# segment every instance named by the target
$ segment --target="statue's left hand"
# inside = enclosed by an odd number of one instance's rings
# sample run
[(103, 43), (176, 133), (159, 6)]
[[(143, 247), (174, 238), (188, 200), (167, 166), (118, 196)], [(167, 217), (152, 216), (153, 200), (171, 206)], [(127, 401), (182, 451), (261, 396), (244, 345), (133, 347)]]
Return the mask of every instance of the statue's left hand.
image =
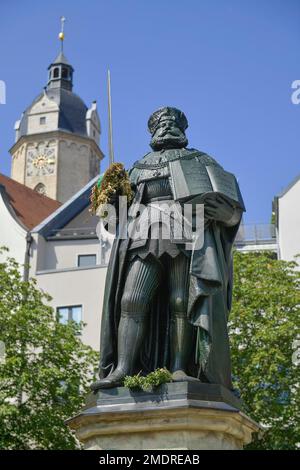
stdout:
[(206, 197), (204, 205), (204, 213), (206, 218), (211, 219), (225, 223), (231, 219), (233, 215), (235, 210), (229, 202), (219, 196), (214, 197)]

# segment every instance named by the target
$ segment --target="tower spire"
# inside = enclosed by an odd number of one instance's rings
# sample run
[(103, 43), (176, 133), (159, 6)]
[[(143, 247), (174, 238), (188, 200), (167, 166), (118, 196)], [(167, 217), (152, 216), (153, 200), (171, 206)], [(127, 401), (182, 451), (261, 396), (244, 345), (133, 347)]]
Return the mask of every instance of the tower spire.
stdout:
[(60, 18), (61, 22), (61, 30), (59, 34), (59, 38), (61, 42), (61, 52), (63, 52), (63, 46), (65, 37), (64, 32), (64, 24), (66, 20), (67, 19), (63, 16)]
[(63, 16), (60, 18), (61, 22), (61, 30), (58, 37), (61, 42), (61, 50), (56, 59), (52, 62), (48, 68), (49, 72), (48, 80), (47, 89), (52, 88), (63, 88), (72, 91), (73, 83), (73, 75), (74, 69), (68, 61), (63, 52), (63, 48), (65, 36), (64, 31), (64, 24), (67, 19)]

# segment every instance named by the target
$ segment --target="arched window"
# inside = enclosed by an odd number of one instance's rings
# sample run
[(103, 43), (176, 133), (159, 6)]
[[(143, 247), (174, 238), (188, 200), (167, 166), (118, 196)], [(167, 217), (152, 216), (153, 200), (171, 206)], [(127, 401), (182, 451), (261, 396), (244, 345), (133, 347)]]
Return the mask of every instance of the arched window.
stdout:
[(46, 188), (44, 184), (43, 183), (39, 183), (39, 185), (38, 183), (34, 189), (36, 192), (42, 195), (46, 195)]
[(55, 67), (57, 68), (54, 68), (53, 74), (53, 78), (59, 78), (59, 67)]
[(62, 69), (62, 78), (64, 79), (68, 79), (68, 69), (64, 67)]

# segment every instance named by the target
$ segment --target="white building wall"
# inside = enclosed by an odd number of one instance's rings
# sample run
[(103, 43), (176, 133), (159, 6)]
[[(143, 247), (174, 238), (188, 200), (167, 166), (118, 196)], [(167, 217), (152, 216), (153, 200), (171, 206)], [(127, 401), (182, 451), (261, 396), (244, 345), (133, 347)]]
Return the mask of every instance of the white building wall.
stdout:
[(278, 210), (279, 224), (278, 228), (279, 236), (279, 240), (280, 258), (291, 262), (297, 254), (300, 254), (300, 210), (299, 206), (300, 202), (300, 178), (298, 181), (282, 196), (278, 200)]
[(75, 240), (53, 241), (48, 241), (45, 246), (44, 265), (39, 267), (39, 270), (45, 270), (73, 268), (77, 267), (78, 255), (96, 254), (97, 258), (97, 264), (100, 264), (100, 244), (99, 240), (91, 239), (93, 240)]
[[(9, 211), (0, 192), (0, 246), (4, 246), (9, 248), (9, 256), (15, 258), (19, 264), (24, 265), (26, 246), (26, 237), (27, 231), (17, 222)], [(7, 257), (7, 253), (0, 256), (0, 261), (3, 261)]]
[(82, 320), (86, 325), (83, 330), (82, 335), (82, 341), (86, 344), (90, 346), (95, 350), (99, 350), (100, 332), (101, 317), (106, 273), (106, 267), (90, 267), (63, 271), (45, 272), (36, 273), (35, 277), (39, 288), (48, 293), (52, 298), (50, 304), (55, 310), (59, 307), (82, 305)]
[(78, 254), (97, 254), (99, 257), (100, 244), (98, 239), (86, 240), (64, 240), (48, 241), (42, 236), (33, 232), (33, 240), (31, 253), (30, 272), (30, 276), (37, 280), (37, 286), (52, 297), (50, 304), (55, 310), (59, 307), (82, 306), (82, 320), (86, 325), (83, 330), (82, 335), (82, 339), (85, 344), (90, 345), (94, 350), (99, 350), (100, 332), (101, 317), (107, 267), (98, 265), (89, 267), (77, 267), (77, 258)]

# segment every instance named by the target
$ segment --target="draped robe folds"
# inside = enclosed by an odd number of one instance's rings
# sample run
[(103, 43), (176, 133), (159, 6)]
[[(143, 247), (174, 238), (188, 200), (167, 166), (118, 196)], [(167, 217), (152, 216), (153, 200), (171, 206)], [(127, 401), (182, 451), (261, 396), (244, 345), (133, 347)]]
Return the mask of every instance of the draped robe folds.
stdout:
[[(227, 226), (214, 220), (204, 229), (204, 243), (200, 249), (195, 249), (191, 255), (189, 280), (188, 309), (187, 313), (189, 322), (194, 325), (192, 341), (193, 345), (193, 354), (190, 361), (188, 373), (210, 383), (221, 384), (230, 389), (232, 388), (231, 379), (230, 352), (227, 325), (228, 316), (231, 307), (232, 287), (232, 247), (240, 222), (238, 217), (238, 222), (232, 226)], [(127, 256), (130, 245), (130, 239), (121, 239), (119, 234), (122, 229), (118, 226), (110, 257), (107, 273), (101, 325), (100, 352), (100, 378), (104, 378), (112, 372), (117, 366), (117, 347), (118, 327), (121, 310), (121, 300), (125, 280), (127, 264)], [(167, 294), (161, 289), (149, 307), (149, 323), (147, 332), (134, 373), (146, 374), (160, 367), (169, 367), (170, 361), (170, 348), (169, 344), (170, 320)], [(132, 204), (138, 204), (142, 202), (145, 182), (137, 183), (136, 194)], [(214, 160), (205, 154), (205, 159), (210, 159), (216, 164)]]

